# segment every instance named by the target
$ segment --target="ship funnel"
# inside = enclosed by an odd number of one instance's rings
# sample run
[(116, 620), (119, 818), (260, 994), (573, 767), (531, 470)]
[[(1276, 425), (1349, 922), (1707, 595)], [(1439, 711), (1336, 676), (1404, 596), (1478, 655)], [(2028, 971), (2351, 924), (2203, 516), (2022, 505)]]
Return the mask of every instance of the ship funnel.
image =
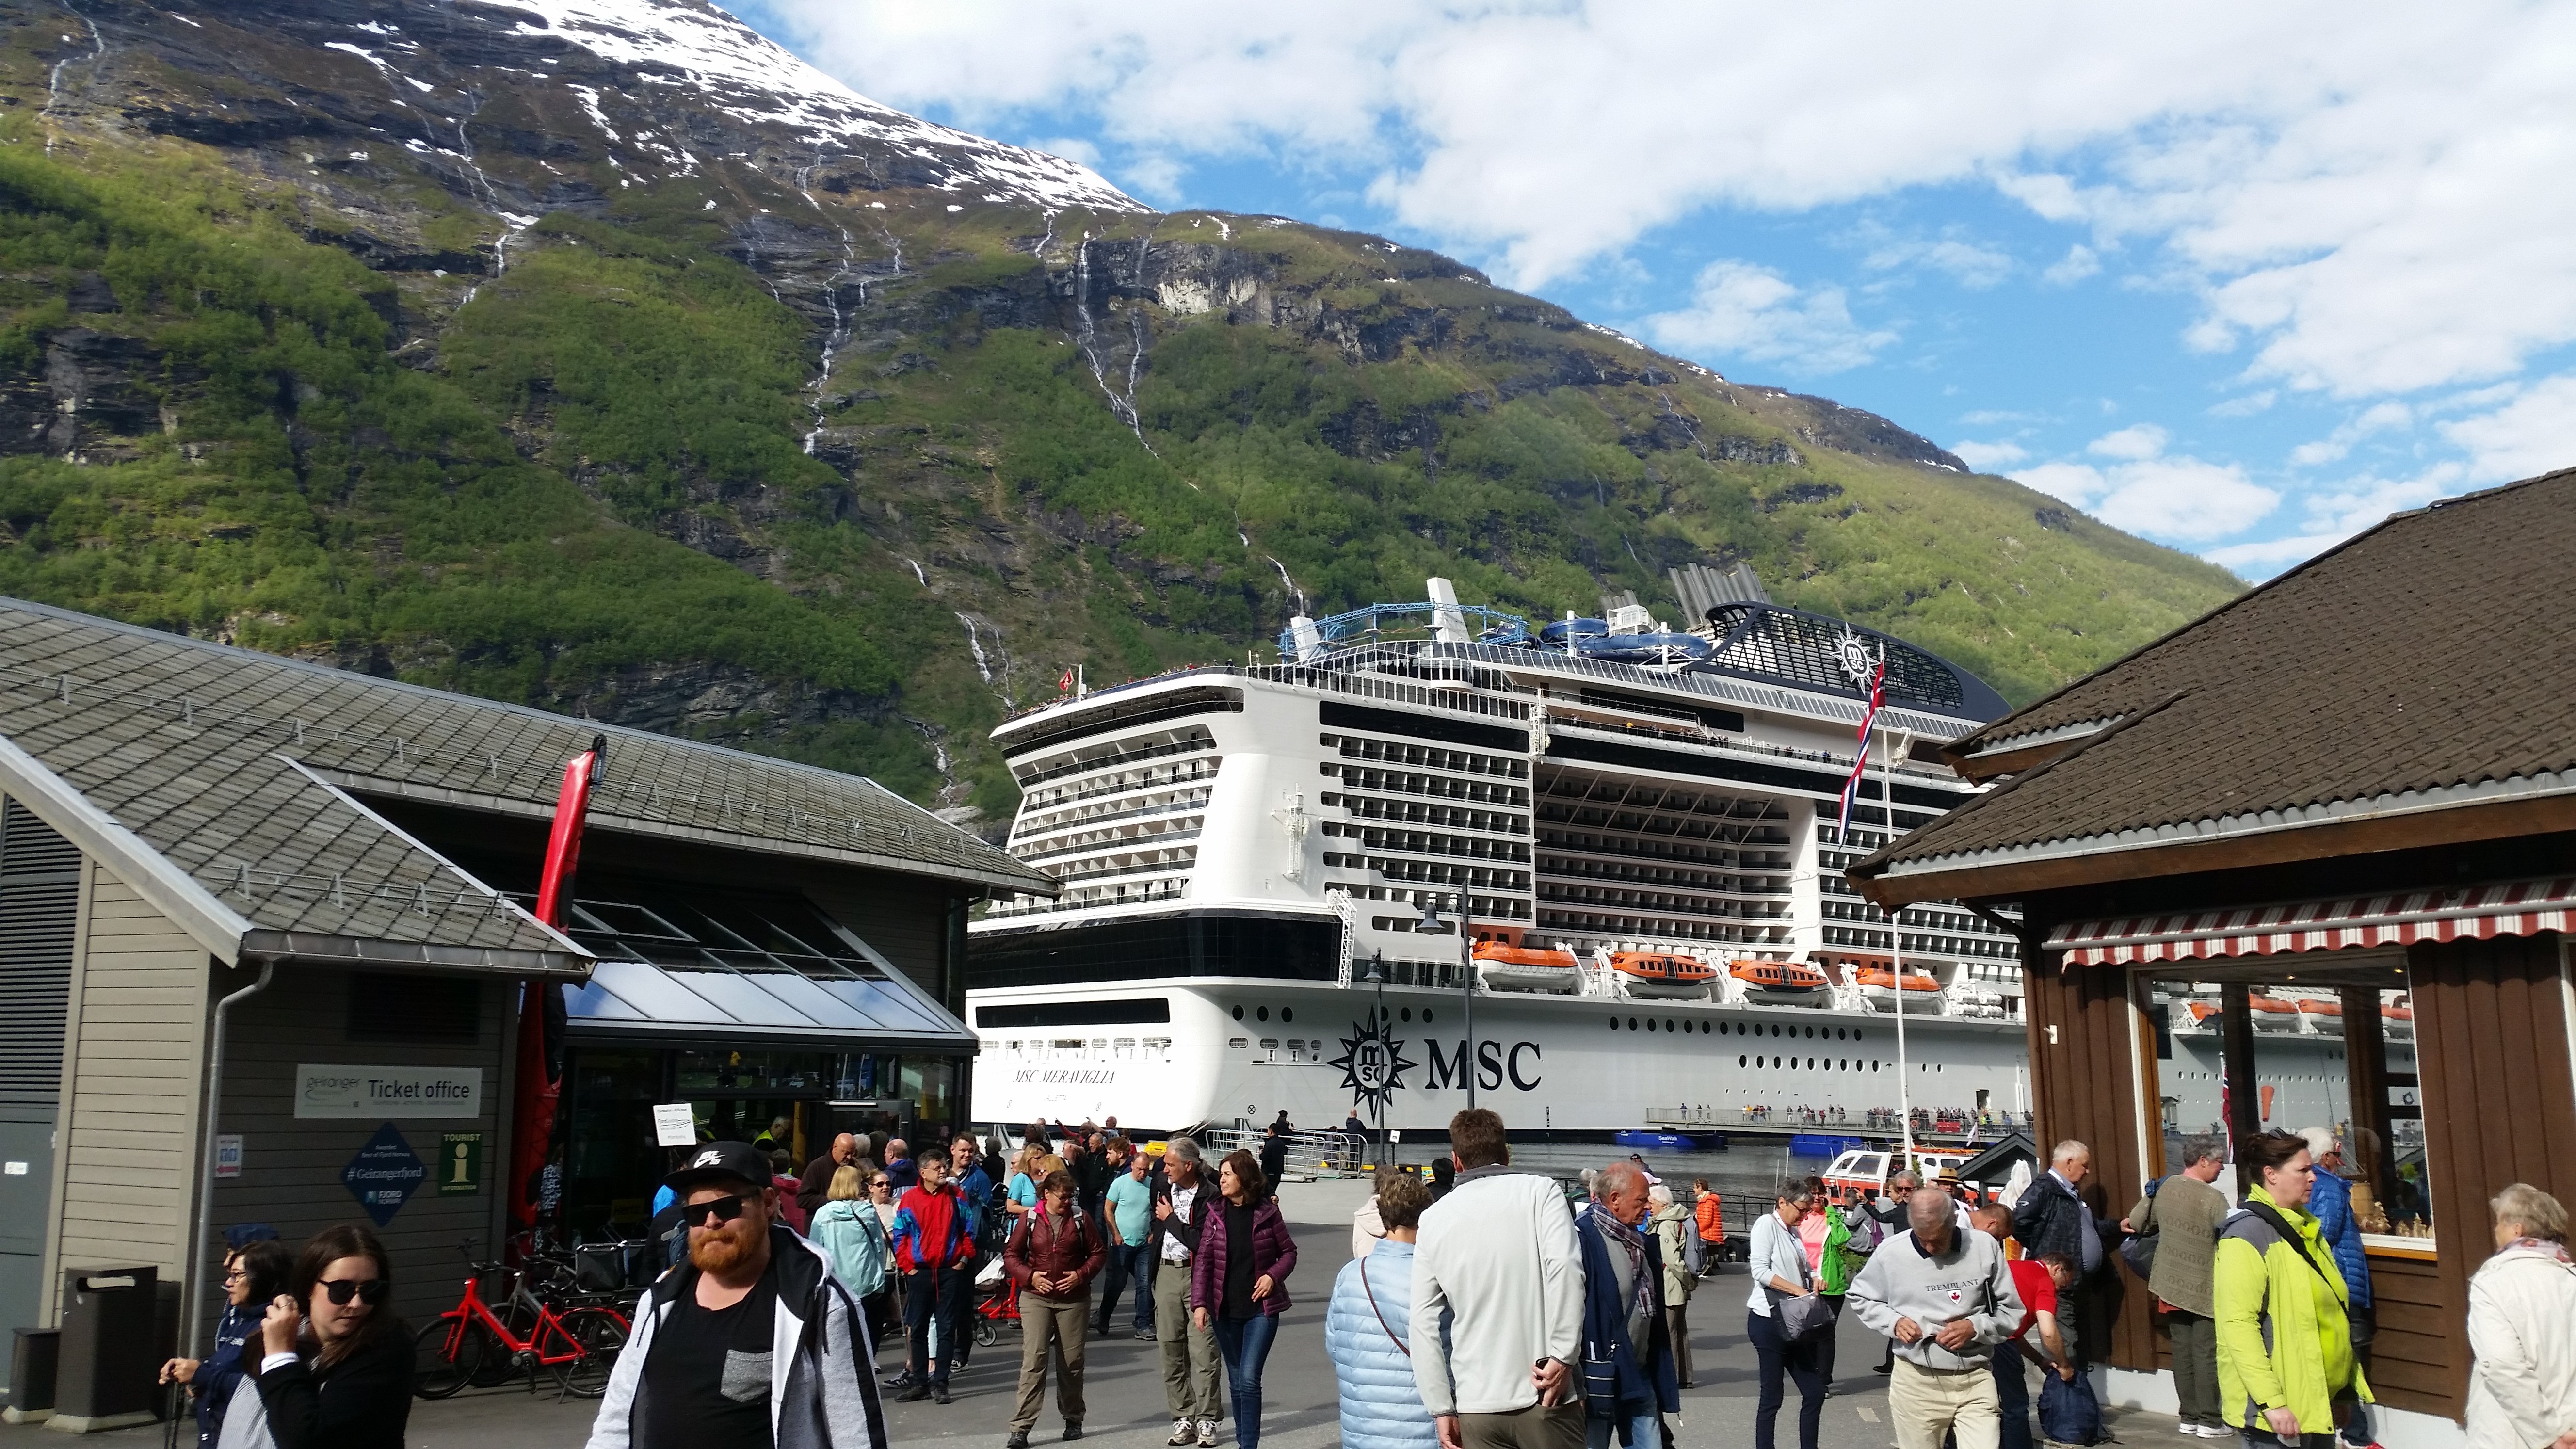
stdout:
[(1435, 576), (1426, 580), (1428, 598), (1433, 606), (1432, 617), (1435, 639), (1443, 643), (1464, 644), (1472, 641), (1452, 581)]
[(1320, 657), (1325, 651), (1324, 639), (1314, 620), (1300, 613), (1289, 621), (1289, 627), (1294, 646), (1294, 657), (1297, 662), (1306, 662)]

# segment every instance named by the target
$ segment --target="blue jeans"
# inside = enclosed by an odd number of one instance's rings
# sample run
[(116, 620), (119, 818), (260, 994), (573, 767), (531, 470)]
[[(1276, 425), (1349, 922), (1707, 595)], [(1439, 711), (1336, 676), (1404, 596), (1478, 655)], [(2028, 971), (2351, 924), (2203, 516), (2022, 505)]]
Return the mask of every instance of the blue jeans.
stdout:
[(2008, 1341), (1995, 1347), (1991, 1363), (1991, 1369), (1997, 1392), (2000, 1421), (1999, 1449), (2032, 1449), (2033, 1440), (2029, 1410), (2029, 1398), (2024, 1356), (2019, 1342)]
[(1139, 1334), (1153, 1331), (1155, 1318), (1153, 1291), (1157, 1254), (1149, 1244), (1122, 1245), (1110, 1248), (1102, 1278), (1102, 1295), (1096, 1323), (1096, 1330), (1105, 1334), (1110, 1329), (1121, 1292), (1132, 1284), (1135, 1298), (1134, 1327)]
[(1237, 1320), (1216, 1315), (1213, 1325), (1221, 1357), (1228, 1375), (1238, 1449), (1257, 1449), (1262, 1405), (1261, 1375), (1277, 1329), (1277, 1316), (1257, 1311), (1249, 1319)]
[(1587, 1406), (1586, 1433), (1587, 1449), (1607, 1449), (1624, 1431), (1629, 1449), (1661, 1449), (1660, 1415), (1652, 1403), (1622, 1400), (1613, 1412), (1606, 1406)]

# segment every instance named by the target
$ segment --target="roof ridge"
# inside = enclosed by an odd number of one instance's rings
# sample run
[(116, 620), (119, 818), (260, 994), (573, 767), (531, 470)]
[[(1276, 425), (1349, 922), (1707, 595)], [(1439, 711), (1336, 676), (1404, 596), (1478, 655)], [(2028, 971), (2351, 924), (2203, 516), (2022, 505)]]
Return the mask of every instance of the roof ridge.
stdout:
[(2398, 523), (2575, 475), (2576, 467), (2567, 467), (2490, 488), (2434, 500), (2412, 509), (2395, 512), (2271, 578), (2250, 586), (2237, 596), (2065, 684), (2055, 690), (1943, 746), (1943, 753), (1963, 758), (1975, 744), (2003, 738), (1996, 731), (2091, 682), (2119, 670), (2212, 621), (2271, 594), (2278, 587)]

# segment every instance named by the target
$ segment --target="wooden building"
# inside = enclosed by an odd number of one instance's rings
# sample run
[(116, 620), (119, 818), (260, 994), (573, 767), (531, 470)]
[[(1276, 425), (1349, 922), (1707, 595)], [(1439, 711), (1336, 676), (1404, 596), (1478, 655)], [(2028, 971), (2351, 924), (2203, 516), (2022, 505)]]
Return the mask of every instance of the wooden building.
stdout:
[[(2377, 1331), (2369, 1362), (2391, 1449), (2458, 1442), (2468, 1368), (2466, 1280), (2490, 1252), (2488, 1197), (2518, 1179), (2576, 1205), (2576, 1020), (2568, 944), (2576, 875), (2576, 477), (2570, 470), (2402, 514), (2085, 679), (1944, 748), (1955, 769), (1998, 787), (1852, 868), (1850, 878), (1885, 908), (1953, 896), (2014, 923), (2021, 937), (2039, 1143), (2077, 1137), (2095, 1149), (2090, 1198), (2106, 1218), (2120, 1218), (2187, 1131), (2329, 1127), (2345, 1145), (2358, 1205), (2375, 1209), (2366, 1243)], [(2094, 1297), (2114, 1401), (2172, 1406), (2166, 1342), (2141, 1286), (2115, 1269)]]
[[(974, 1036), (963, 1024), (965, 912), (987, 892), (1051, 892), (1053, 881), (863, 778), (436, 691), (0, 599), (0, 1218), (0, 1329), (53, 1323), (64, 1268), (142, 1265), (189, 1287), (212, 1265), (209, 1228), (265, 1221), (291, 1243), (332, 1222), (374, 1220), (395, 1260), (395, 1311), (419, 1320), (454, 1302), (469, 1238), (488, 1256), (502, 1236), (523, 981), (566, 995), (562, 1231), (596, 1237), (636, 1223), (665, 1162), (649, 1124), (652, 1105), (689, 1102), (703, 1132), (750, 1135), (783, 1120), (793, 1153), (838, 1127), (965, 1122)], [(563, 766), (601, 734), (608, 740), (569, 921), (557, 932), (528, 914)]]

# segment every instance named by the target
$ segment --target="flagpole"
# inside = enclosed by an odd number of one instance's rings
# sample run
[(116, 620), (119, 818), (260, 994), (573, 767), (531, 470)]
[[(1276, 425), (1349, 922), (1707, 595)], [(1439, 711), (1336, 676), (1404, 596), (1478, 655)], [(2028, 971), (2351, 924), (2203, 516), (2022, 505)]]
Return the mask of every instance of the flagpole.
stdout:
[[(1909, 1169), (1914, 1166), (1914, 1149), (1911, 1129), (1910, 1080), (1904, 1013), (1905, 988), (1899, 910), (1889, 912), (1891, 973), (1896, 1011), (1896, 1056), (1899, 1072), (1902, 1164)], [(1882, 844), (1893, 842), (1895, 829), (1893, 809), (1893, 759), (1888, 752), (1885, 728), (1878, 730), (1881, 756), (1882, 803), (1886, 834)]]

